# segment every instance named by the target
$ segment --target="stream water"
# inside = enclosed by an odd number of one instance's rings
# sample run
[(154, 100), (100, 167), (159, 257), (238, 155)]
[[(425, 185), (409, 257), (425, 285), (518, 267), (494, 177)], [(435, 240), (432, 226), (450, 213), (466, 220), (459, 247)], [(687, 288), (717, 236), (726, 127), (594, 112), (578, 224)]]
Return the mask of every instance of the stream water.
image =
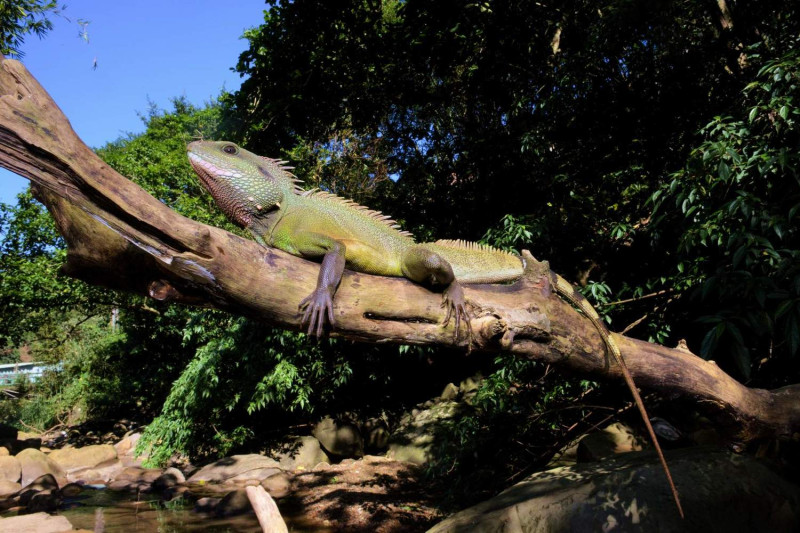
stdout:
[(115, 532), (127, 532), (134, 531), (168, 533), (191, 532), (233, 532), (260, 533), (261, 529), (254, 514), (249, 514), (225, 518), (219, 518), (199, 513), (193, 511), (193, 502), (179, 498), (169, 502), (161, 501), (156, 495), (140, 494), (138, 498), (135, 494), (105, 490), (85, 489), (75, 498), (65, 498), (57, 514), (65, 516), (74, 527), (92, 531)]

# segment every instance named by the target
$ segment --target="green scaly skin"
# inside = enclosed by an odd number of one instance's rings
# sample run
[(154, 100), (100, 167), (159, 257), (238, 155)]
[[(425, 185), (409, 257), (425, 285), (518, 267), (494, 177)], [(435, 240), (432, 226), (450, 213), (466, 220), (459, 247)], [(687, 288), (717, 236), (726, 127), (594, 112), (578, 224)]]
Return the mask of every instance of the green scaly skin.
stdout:
[(260, 157), (229, 142), (195, 141), (188, 146), (188, 154), (192, 166), (221, 209), (236, 223), (248, 229), (260, 244), (281, 249), (294, 255), (322, 262), (316, 289), (299, 304), (303, 312), (302, 323), (308, 322), (308, 332), (321, 336), (325, 320), (334, 325), (333, 298), (345, 268), (369, 274), (403, 277), (443, 291), (443, 307), (447, 307), (446, 325), (454, 317), (456, 337), (463, 323), (470, 335), (470, 325), (461, 283), (487, 283), (509, 281), (521, 276), (523, 269), (520, 257), (490, 247), (461, 241), (441, 241), (419, 244), (387, 217), (324, 191), (303, 191), (295, 178), (280, 161)]
[[(491, 283), (515, 280), (523, 274), (523, 266), (519, 257), (487, 246), (461, 241), (441, 241), (418, 244), (388, 217), (347, 200), (322, 191), (303, 191), (284, 162), (258, 156), (229, 142), (195, 141), (188, 146), (189, 159), (201, 181), (220, 207), (231, 220), (250, 231), (257, 242), (305, 258), (322, 261), (316, 289), (298, 305), (303, 314), (301, 324), (308, 322), (308, 333), (321, 336), (326, 319), (333, 326), (335, 322), (332, 303), (345, 267), (368, 274), (402, 277), (443, 290), (443, 307), (447, 308), (445, 327), (454, 316), (456, 338), (462, 322), (467, 329), (469, 342), (471, 330), (461, 283)], [(642, 401), (616, 343), (590, 303), (565, 280), (551, 271), (545, 262), (539, 264), (550, 287), (584, 313), (597, 329), (620, 368), (637, 404), (665, 471), (681, 516), (683, 514), (675, 487)]]

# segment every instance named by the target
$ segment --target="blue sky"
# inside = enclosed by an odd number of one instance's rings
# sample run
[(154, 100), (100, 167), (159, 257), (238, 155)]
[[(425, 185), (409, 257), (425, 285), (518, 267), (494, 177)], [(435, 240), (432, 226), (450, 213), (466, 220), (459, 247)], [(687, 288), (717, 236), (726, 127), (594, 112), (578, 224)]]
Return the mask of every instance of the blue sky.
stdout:
[[(206, 0), (142, 0), (123, 2), (112, 0), (68, 0), (62, 16), (53, 16), (54, 29), (41, 40), (31, 34), (25, 38), (22, 61), (54, 99), (85, 143), (92, 147), (99, 147), (128, 133), (141, 133), (145, 128), (137, 113), (147, 112), (149, 100), (161, 107), (170, 108), (170, 98), (183, 95), (192, 103), (200, 105), (218, 95), (221, 89), (236, 90), (241, 82), (239, 75), (230, 71), (248, 42), (240, 38), (245, 29), (257, 26), (263, 22), (264, 0), (237, 0), (226, 2)], [(0, 202), (15, 203), (15, 196), (27, 186), (27, 180), (0, 168)], [(79, 37), (78, 19), (87, 20), (88, 43)], [(91, 68), (96, 57), (97, 69)]]

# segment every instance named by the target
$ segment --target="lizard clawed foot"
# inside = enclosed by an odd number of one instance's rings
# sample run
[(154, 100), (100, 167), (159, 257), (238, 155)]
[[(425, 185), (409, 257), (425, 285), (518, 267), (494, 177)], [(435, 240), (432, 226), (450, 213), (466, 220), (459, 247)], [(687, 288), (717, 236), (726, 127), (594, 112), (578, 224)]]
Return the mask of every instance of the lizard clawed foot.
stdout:
[(302, 300), (299, 305), (299, 310), (304, 312), (301, 322), (301, 328), (308, 320), (309, 324), (307, 332), (310, 335), (322, 336), (326, 315), (330, 326), (334, 325), (334, 319), (332, 302), (332, 298), (328, 290), (324, 288), (318, 288), (307, 297)]
[(441, 307), (447, 308), (447, 314), (442, 326), (447, 326), (453, 317), (455, 320), (455, 329), (454, 338), (457, 343), (460, 337), (461, 322), (466, 326), (467, 334), (466, 340), (470, 346), (473, 336), (470, 318), (467, 311), (467, 306), (470, 305), (466, 300), (461, 285), (454, 281), (443, 291), (443, 301)]

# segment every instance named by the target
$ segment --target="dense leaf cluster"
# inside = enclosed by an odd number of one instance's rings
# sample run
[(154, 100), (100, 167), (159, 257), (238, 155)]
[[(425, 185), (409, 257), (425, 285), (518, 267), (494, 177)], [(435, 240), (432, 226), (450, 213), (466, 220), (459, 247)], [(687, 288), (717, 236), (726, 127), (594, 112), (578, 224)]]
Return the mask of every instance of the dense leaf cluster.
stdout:
[[(371, 0), (314, 3), (283, 0), (269, 5), (263, 24), (244, 33), (249, 45), (235, 67), (245, 77), (241, 89), (199, 109), (178, 98), (169, 113), (152, 108), (144, 118), (148, 131), (110, 144), (97, 151), (110, 165), (189, 218), (235, 231), (197, 183), (185, 158), (185, 144), (195, 136), (231, 139), (262, 155), (290, 159), (309, 187), (320, 187), (381, 209), (400, 221), (420, 239), (469, 238), (516, 250), (527, 248), (584, 288), (616, 330), (665, 343), (687, 338), (690, 347), (738, 376), (768, 387), (798, 380), (796, 355), (800, 342), (800, 273), (798, 255), (800, 71), (798, 6), (787, 0), (733, 0), (714, 2), (620, 0), (559, 2)], [(277, 427), (311, 423), (317, 414), (348, 411), (381, 414), (433, 396), (447, 383), (481, 371), (486, 378), (467, 415), (448, 426), (431, 472), (451, 480), (452, 472), (476, 473), (463, 487), (490, 487), (481, 466), (502, 464), (508, 474), (546, 463), (557, 448), (614, 414), (596, 384), (567, 382), (541, 366), (508, 358), (451, 360), (449, 354), (331, 342), (311, 343), (304, 337), (219, 313), (171, 307), (82, 285), (58, 275), (65, 247), (40, 205), (24, 195), (16, 207), (0, 207), (0, 341), (9, 359), (22, 348), (64, 363), (63, 373), (46, 381), (40, 400), (29, 403), (27, 419), (43, 426), (70, 415), (78, 402), (91, 414), (160, 413), (142, 441), (162, 463), (176, 451), (194, 455), (223, 454), (268, 438)], [(24, 25), (1, 34), (23, 36)]]

